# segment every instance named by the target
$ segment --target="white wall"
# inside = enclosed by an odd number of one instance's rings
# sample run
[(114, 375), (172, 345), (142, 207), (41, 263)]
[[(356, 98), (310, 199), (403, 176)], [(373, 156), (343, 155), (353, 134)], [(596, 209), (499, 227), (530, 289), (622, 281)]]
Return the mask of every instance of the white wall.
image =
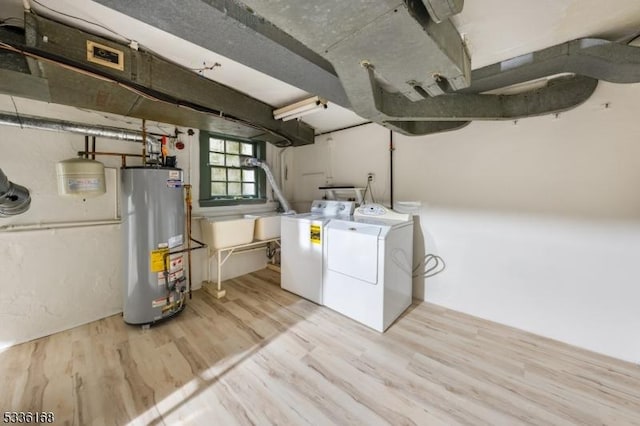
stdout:
[[(82, 135), (0, 126), (0, 167), (11, 181), (29, 188), (33, 200), (29, 212), (0, 221), (0, 349), (114, 314), (122, 311), (122, 287), (121, 232), (119, 224), (63, 229), (8, 232), (3, 227), (10, 225), (113, 219), (117, 211), (117, 170), (120, 166), (120, 158), (98, 157), (105, 165), (115, 169), (107, 171), (107, 194), (86, 200), (61, 198), (57, 194), (55, 165), (58, 161), (75, 157), (77, 152), (84, 149), (84, 139)], [(20, 114), (56, 118), (93, 124), (139, 129), (141, 120), (22, 99), (14, 98)], [(185, 170), (185, 182), (191, 180), (194, 190), (194, 216), (218, 214), (215, 208), (200, 209), (198, 203), (198, 132), (193, 136), (182, 136), (187, 148), (181, 152), (171, 152), (178, 155), (178, 165)], [(262, 268), (266, 263), (266, 257), (262, 252), (232, 257), (223, 270), (223, 279), (229, 278)], [(207, 276), (205, 249), (193, 254), (192, 288), (197, 289)], [(139, 153), (140, 145), (98, 138), (98, 150)], [(150, 122), (146, 124), (150, 132), (171, 133), (174, 126)], [(11, 97), (0, 95), (0, 111), (15, 113)], [(193, 229), (195, 239), (200, 237), (199, 223), (194, 220)], [(274, 202), (257, 207), (263, 210), (276, 208)], [(240, 214), (243, 209), (233, 208), (233, 212)], [(128, 165), (137, 164), (132, 158)], [(215, 267), (211, 276), (215, 279)]]
[[(640, 269), (636, 267), (640, 244), (640, 122), (640, 85), (617, 85), (601, 83), (592, 98), (578, 108), (559, 115), (525, 119), (514, 122), (475, 122), (459, 131), (420, 137), (406, 137), (396, 134), (394, 199), (422, 202), (414, 246), (417, 262), (423, 253), (435, 253), (445, 258), (447, 270), (433, 278), (414, 281), (414, 296), (438, 304), (626, 360), (640, 363), (640, 340), (636, 338), (640, 325)], [(388, 163), (389, 131), (374, 124), (319, 137), (315, 145), (295, 148), (289, 166), (295, 171), (286, 188), (296, 201), (310, 200), (321, 194), (315, 188), (330, 176), (334, 183), (365, 184), (367, 171), (376, 173), (375, 198), (389, 200)]]

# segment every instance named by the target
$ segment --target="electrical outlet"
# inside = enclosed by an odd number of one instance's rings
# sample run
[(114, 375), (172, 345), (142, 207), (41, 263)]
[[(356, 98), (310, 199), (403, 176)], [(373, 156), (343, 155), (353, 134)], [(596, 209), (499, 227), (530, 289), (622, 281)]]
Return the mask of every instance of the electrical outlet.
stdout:
[(367, 181), (371, 183), (373, 183), (375, 179), (375, 174), (370, 172), (367, 175)]

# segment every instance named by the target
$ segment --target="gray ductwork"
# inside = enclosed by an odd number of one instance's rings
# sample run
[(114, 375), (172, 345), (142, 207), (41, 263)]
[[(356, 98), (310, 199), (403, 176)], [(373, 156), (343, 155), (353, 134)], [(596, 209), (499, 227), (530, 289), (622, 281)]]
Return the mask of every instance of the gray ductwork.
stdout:
[[(99, 126), (54, 119), (41, 118), (37, 117), (4, 113), (0, 113), (0, 125), (6, 125), (15, 127), (75, 133), (103, 138), (141, 143), (143, 140), (142, 134), (137, 131), (105, 126)], [(152, 156), (160, 154), (161, 150), (160, 142), (152, 136), (147, 135), (145, 139), (147, 152)]]
[(355, 111), (360, 114), (363, 108), (353, 104), (361, 102), (358, 88), (349, 84), (349, 76), (353, 73), (366, 73), (363, 65), (375, 67), (377, 73), (389, 89), (400, 93), (411, 100), (422, 100), (425, 95), (413, 89), (417, 84), (430, 96), (441, 95), (448, 87), (457, 90), (470, 86), (470, 58), (459, 33), (447, 18), (437, 24), (430, 16), (425, 3), (440, 10), (457, 10), (446, 0), (416, 1), (388, 0), (362, 0), (354, 1), (328, 0), (319, 8), (316, 3), (293, 0), (275, 0), (268, 2), (260, 0), (242, 0), (253, 11), (328, 60), (335, 69)]
[[(293, 0), (144, 0), (133, 2), (125, 0), (95, 0), (101, 3), (287, 82), (352, 109), (361, 116), (409, 136), (459, 129), (475, 119), (507, 119), (560, 112), (579, 105), (592, 94), (598, 79), (619, 83), (640, 83), (640, 47), (597, 39), (574, 40), (469, 72), (469, 59), (462, 39), (448, 18), (461, 11), (464, 0), (325, 0), (322, 4)], [(551, 80), (545, 90), (531, 90), (516, 97), (484, 96), (484, 92), (562, 73), (576, 74), (574, 79)], [(197, 33), (181, 23), (190, 20), (191, 8), (198, 9), (198, 20), (209, 22)], [(170, 12), (175, 19), (167, 20), (148, 12), (151, 8)], [(315, 58), (291, 43), (291, 38), (311, 50)], [(231, 33), (235, 43), (227, 43), (224, 35)], [(348, 104), (343, 101), (342, 89), (348, 97)], [(329, 61), (335, 72), (325, 65)], [(330, 87), (317, 84), (330, 82)], [(286, 64), (277, 69), (275, 63)], [(179, 7), (187, 2), (190, 8)], [(466, 102), (476, 109), (472, 112)], [(253, 46), (261, 46), (258, 53)]]
[(559, 112), (572, 108), (588, 99), (595, 89), (598, 80), (584, 77), (564, 78), (552, 81), (547, 87), (513, 95), (485, 95), (469, 88), (473, 83), (469, 56), (461, 36), (448, 18), (462, 10), (463, 1), (453, 0), (395, 1), (390, 0), (345, 2), (334, 0), (320, 10), (315, 4), (293, 0), (275, 0), (268, 4), (260, 0), (242, 0), (250, 9), (331, 62), (348, 96), (352, 109), (359, 115), (407, 135), (418, 135), (457, 129), (465, 126), (471, 120), (506, 120)]
[(439, 23), (447, 19), (452, 16), (461, 12), (464, 4), (464, 0), (422, 0), (422, 1), (428, 12), (430, 17), (434, 22)]
[[(640, 83), (640, 47), (592, 38), (575, 40), (471, 71), (470, 60), (464, 41), (449, 18), (462, 10), (463, 0), (326, 0), (321, 4), (293, 0), (141, 0), (96, 0), (101, 3), (270, 75), (351, 109), (361, 116), (407, 135), (420, 135), (462, 128), (472, 120), (503, 120), (562, 112), (583, 103), (594, 91), (597, 79), (619, 83)], [(55, 60), (64, 59), (94, 72), (99, 72), (141, 89), (162, 94), (166, 102), (157, 102), (124, 89), (116, 83), (103, 81), (67, 70), (46, 61), (29, 60), (32, 74), (21, 72), (23, 65), (17, 61), (12, 68), (5, 64), (0, 72), (0, 91), (41, 100), (177, 124), (267, 141), (280, 146), (313, 143), (313, 130), (300, 121), (281, 122), (273, 120), (272, 108), (149, 53), (139, 51), (27, 13), (27, 51), (49, 55)], [(91, 39), (123, 51), (125, 59), (125, 70), (117, 71), (86, 63), (86, 41)], [(563, 73), (575, 74), (573, 78), (552, 79), (544, 90), (536, 89), (509, 98), (485, 92)], [(15, 36), (2, 40), (16, 46)]]
[[(274, 119), (272, 106), (200, 75), (194, 71), (142, 49), (135, 50), (130, 47), (30, 13), (25, 13), (25, 35), (21, 38), (0, 28), (0, 40), (17, 65), (21, 56), (27, 56), (28, 72), (14, 64), (9, 69), (0, 61), (0, 88), (0, 92), (55, 103), (190, 127), (265, 141), (280, 146), (301, 145), (313, 143), (315, 130), (299, 120), (284, 122)], [(97, 60), (89, 55), (91, 46), (104, 46), (104, 53), (118, 64)]]
[(498, 63), (474, 70), (471, 77), (472, 81), (471, 86), (457, 93), (478, 93), (497, 89), (562, 73), (569, 73), (619, 84), (634, 83), (640, 82), (640, 47), (594, 38), (584, 38), (571, 41), (503, 61)]
[(20, 185), (11, 182), (0, 168), (0, 218), (12, 216), (26, 212), (30, 208), (31, 198), (28, 189)]
[(521, 93), (505, 95), (473, 94), (454, 94), (435, 97), (429, 97), (420, 101), (412, 102), (397, 93), (391, 93), (378, 86), (372, 81), (374, 97), (374, 103), (378, 112), (377, 119), (387, 121), (412, 121), (433, 120), (448, 121), (471, 120), (510, 120), (543, 115), (552, 112), (561, 112), (572, 108), (587, 100), (596, 89), (599, 80), (586, 77), (577, 76), (573, 77), (560, 77), (550, 80), (546, 86)]
[(285, 214), (292, 214), (297, 213), (291, 209), (288, 202), (282, 193), (269, 167), (265, 162), (252, 157), (248, 157), (243, 161), (243, 165), (249, 167), (259, 167), (263, 169), (270, 184), (275, 194), (278, 199)]

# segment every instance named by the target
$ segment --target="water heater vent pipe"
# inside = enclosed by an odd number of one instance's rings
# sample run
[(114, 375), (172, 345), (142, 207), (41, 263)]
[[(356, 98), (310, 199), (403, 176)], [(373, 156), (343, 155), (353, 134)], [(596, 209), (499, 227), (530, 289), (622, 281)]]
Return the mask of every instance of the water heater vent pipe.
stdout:
[(259, 167), (263, 169), (270, 184), (284, 211), (284, 214), (295, 214), (296, 212), (290, 208), (289, 204), (282, 193), (269, 167), (266, 163), (262, 161), (252, 157), (248, 157), (243, 161), (243, 165), (249, 167)]

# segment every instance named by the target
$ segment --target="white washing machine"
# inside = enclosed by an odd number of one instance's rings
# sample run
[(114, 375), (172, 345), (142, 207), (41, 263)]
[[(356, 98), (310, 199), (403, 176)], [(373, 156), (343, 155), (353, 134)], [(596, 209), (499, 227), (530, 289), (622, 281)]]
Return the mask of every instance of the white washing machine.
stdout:
[(355, 203), (347, 201), (325, 200), (317, 200), (312, 203), (311, 212), (293, 215), (282, 215), (281, 220), (281, 287), (286, 290), (298, 295), (318, 304), (322, 304), (322, 297), (324, 242), (325, 225), (334, 217), (349, 218), (353, 214)]
[(410, 306), (412, 299), (413, 222), (410, 215), (397, 213), (377, 204), (369, 204), (356, 209), (352, 220), (333, 219), (325, 227), (325, 261), (323, 289), (323, 301), (324, 305), (350, 318), (381, 332), (385, 330)]

